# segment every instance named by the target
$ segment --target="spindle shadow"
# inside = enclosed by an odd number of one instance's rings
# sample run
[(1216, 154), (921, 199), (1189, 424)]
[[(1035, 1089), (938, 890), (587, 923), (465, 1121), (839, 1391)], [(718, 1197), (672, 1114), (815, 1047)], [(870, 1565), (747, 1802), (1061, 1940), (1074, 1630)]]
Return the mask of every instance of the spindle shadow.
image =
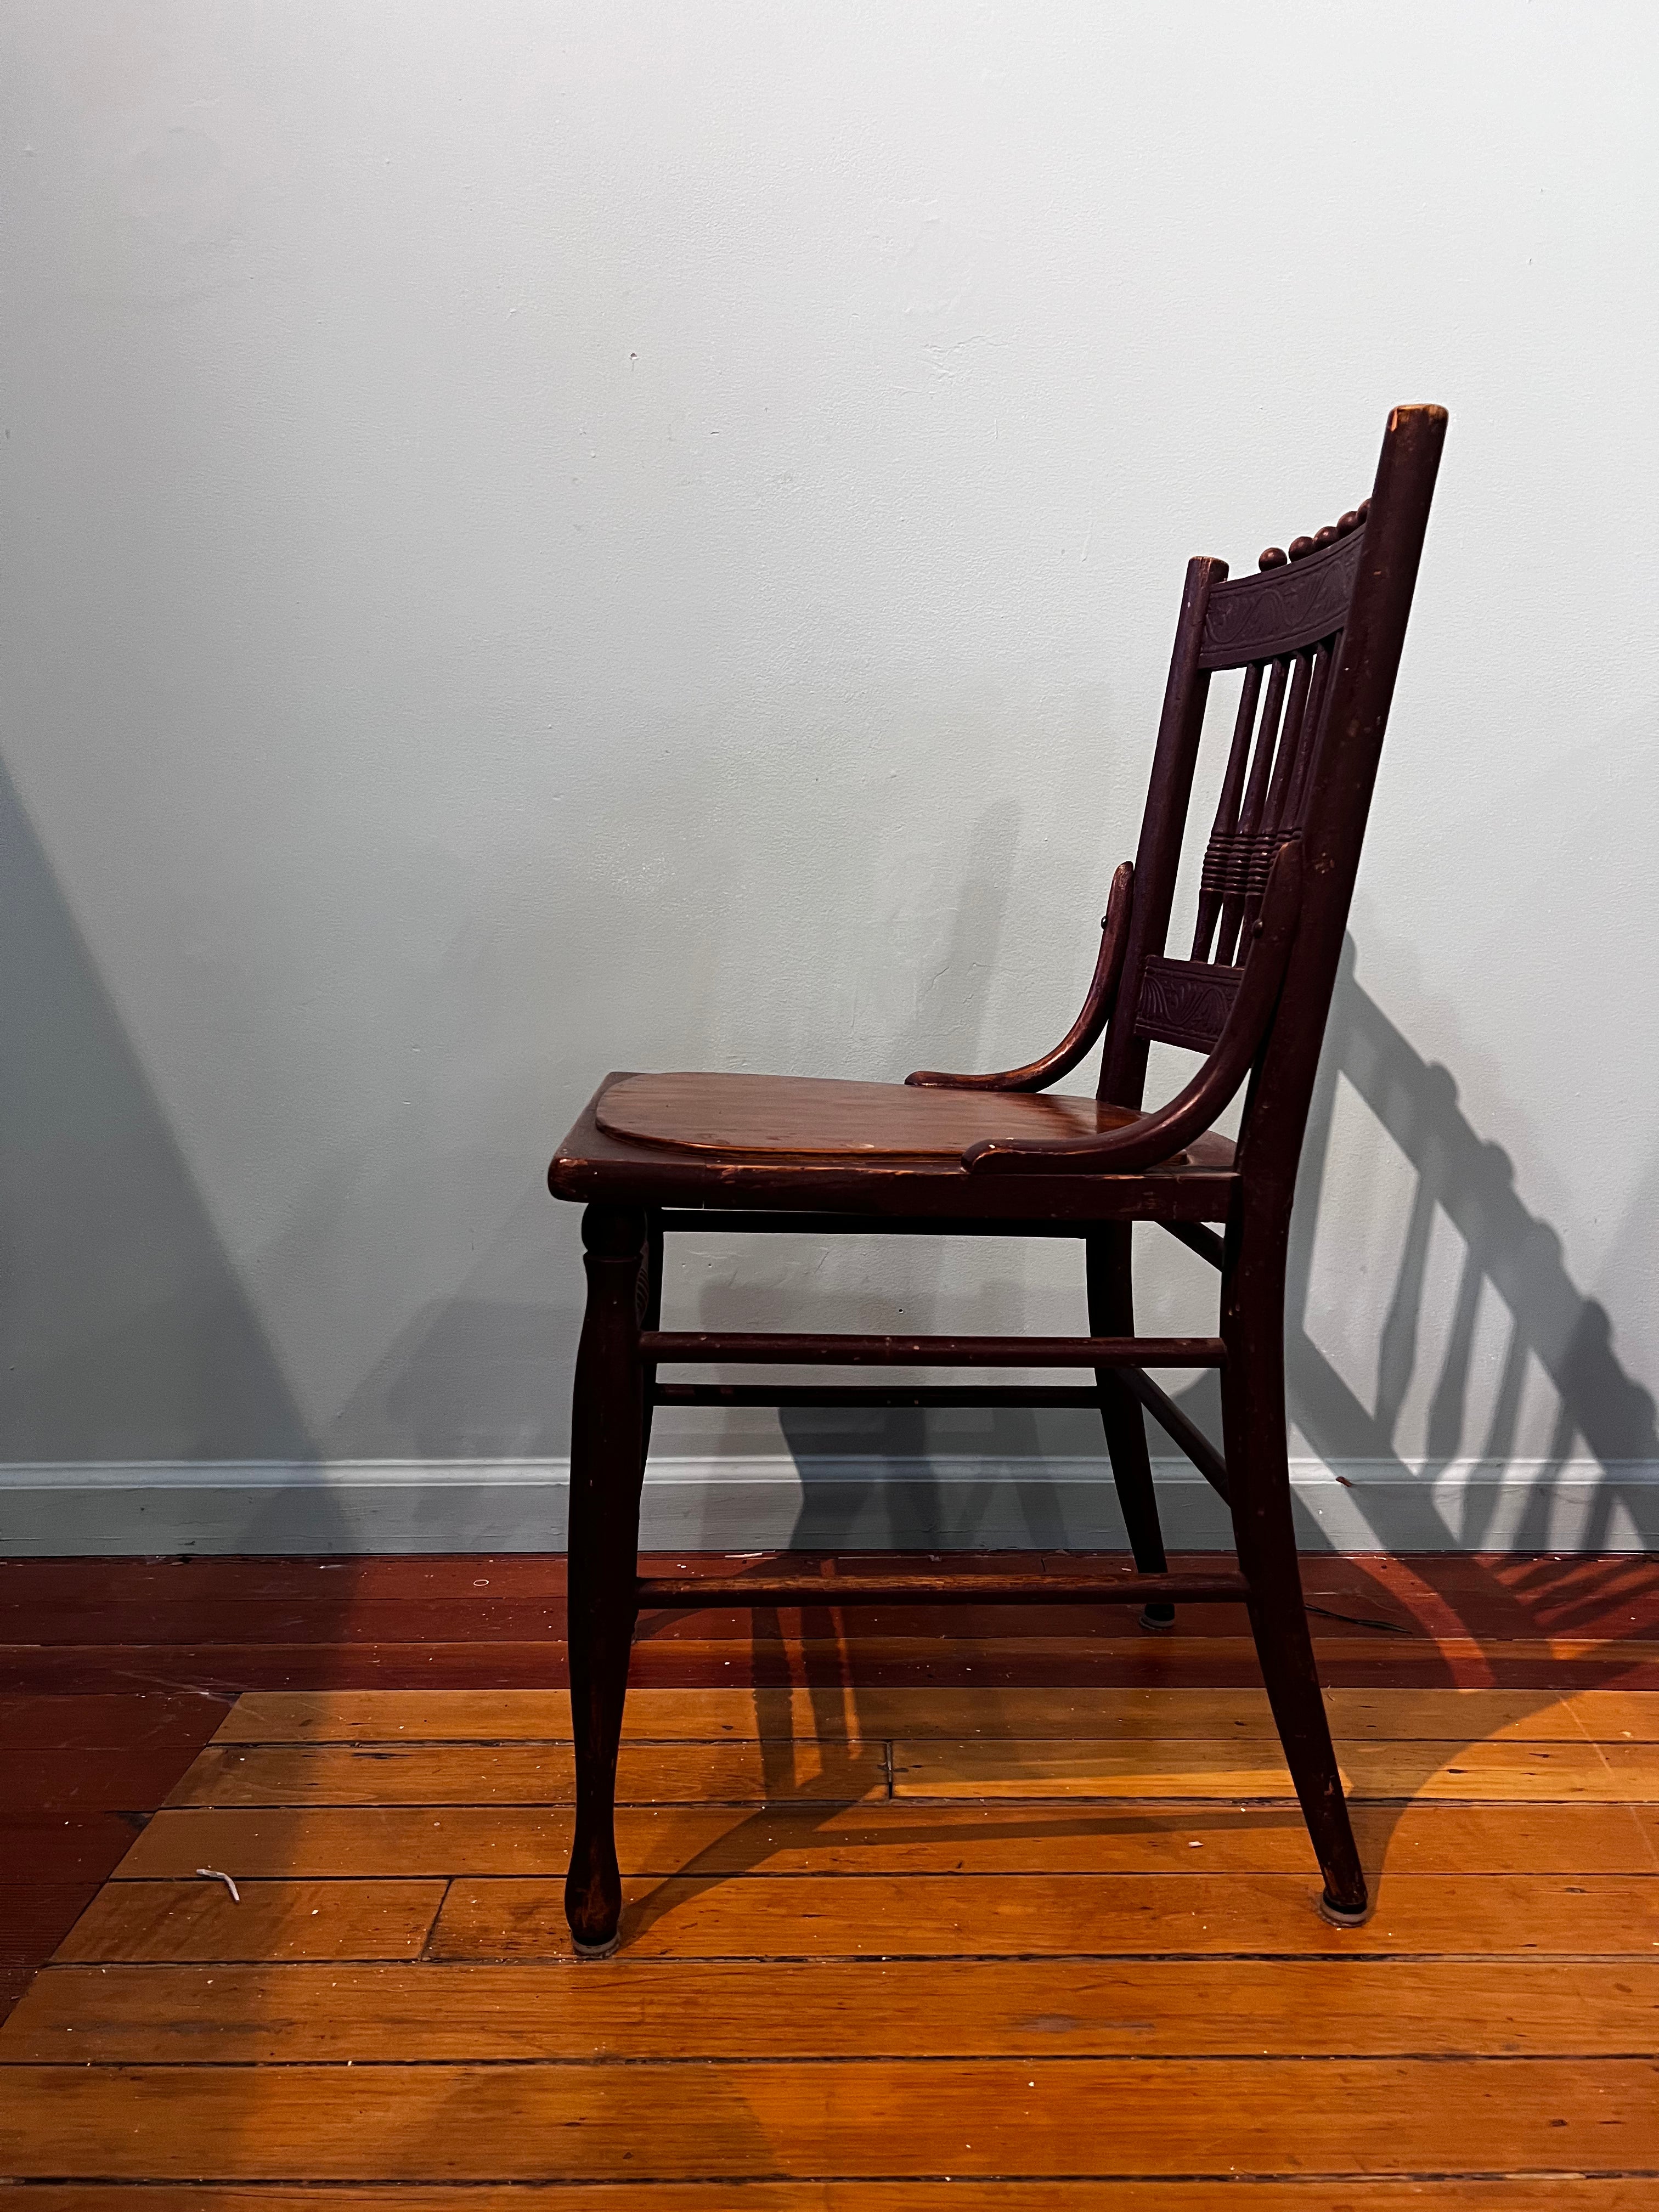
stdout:
[[(1470, 1455), (1472, 1359), (1480, 1304), (1489, 1290), (1509, 1316), (1502, 1371), (1474, 1467), (1497, 1474), (1517, 1467), (1517, 1423), (1528, 1364), (1535, 1364), (1556, 1396), (1557, 1411), (1547, 1454), (1529, 1466), (1523, 1510), (1509, 1548), (1546, 1552), (1554, 1534), (1565, 1470), (1581, 1441), (1597, 1469), (1576, 1545), (1583, 1552), (1606, 1545), (1622, 1511), (1647, 1546), (1659, 1537), (1650, 1477), (1659, 1464), (1655, 1399), (1620, 1365), (1606, 1308), (1581, 1293), (1566, 1270), (1559, 1234), (1528, 1211), (1516, 1188), (1513, 1164), (1499, 1146), (1481, 1138), (1459, 1109), (1456, 1083), (1447, 1068), (1426, 1061), (1356, 980), (1353, 939), (1347, 939), (1310, 1123), (1291, 1238), (1287, 1304), (1288, 1393), (1291, 1419), (1327, 1462), (1366, 1461), (1426, 1486)], [(1395, 1285), (1376, 1348), (1375, 1401), (1368, 1407), (1316, 1345), (1308, 1322), (1315, 1235), (1340, 1087), (1347, 1083), (1399, 1149), (1416, 1177)], [(1425, 1459), (1412, 1468), (1395, 1443), (1408, 1385), (1427, 1357), (1423, 1298), (1436, 1213), (1442, 1214), (1463, 1245), (1455, 1306), (1429, 1407)], [(1500, 1495), (1495, 1485), (1466, 1490), (1442, 1540), (1473, 1552), (1492, 1529)]]

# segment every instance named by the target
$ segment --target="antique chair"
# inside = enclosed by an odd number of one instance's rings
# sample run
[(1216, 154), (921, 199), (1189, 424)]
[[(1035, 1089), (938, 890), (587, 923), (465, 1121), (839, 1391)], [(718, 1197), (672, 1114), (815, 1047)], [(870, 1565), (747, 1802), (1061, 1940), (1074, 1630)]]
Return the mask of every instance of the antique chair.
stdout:
[[(921, 1597), (1140, 1601), (1147, 1626), (1168, 1625), (1175, 1601), (1244, 1601), (1288, 1765), (1324, 1879), (1323, 1911), (1342, 1926), (1362, 1919), (1368, 1899), (1318, 1685), (1297, 1561), (1286, 1450), (1282, 1346), (1285, 1250), (1298, 1157), (1445, 429), (1444, 410), (1418, 404), (1390, 415), (1370, 500), (1235, 580), (1215, 558), (1189, 562), (1137, 855), (1114, 876), (1093, 981), (1073, 1029), (1046, 1057), (1000, 1075), (912, 1074), (905, 1085), (705, 1073), (608, 1076), (550, 1164), (552, 1193), (582, 1203), (588, 1296), (575, 1373), (568, 1547), (568, 1637), (578, 1806), (565, 1907), (578, 1951), (601, 1955), (618, 1942), (621, 1890), (613, 1835), (614, 1778), (637, 1609)], [(1099, 1407), (1136, 1572), (1081, 1564), (1074, 1574), (872, 1570), (641, 1579), (636, 1558), (641, 1481), (653, 1404), (1067, 1404)], [(1089, 1334), (1057, 1339), (668, 1333), (659, 1327), (665, 1235), (708, 1231), (1067, 1236), (1084, 1243)], [(1230, 1504), (1237, 1571), (1167, 1572), (1144, 1427), (1149, 1412)], [(1218, 1334), (1187, 1340), (1134, 1335), (1129, 1244), (1135, 1221), (1154, 1221), (1220, 1271)], [(1085, 1369), (1090, 1385), (914, 1388), (661, 1382), (663, 1363)], [(1172, 901), (1212, 674), (1242, 671), (1231, 739), (1187, 957), (1167, 957)], [(1150, 1369), (1218, 1369), (1225, 1447), (1220, 1453), (1151, 1378)], [(1140, 1110), (1150, 1042), (1156, 1039), (1203, 1056), (1194, 1079), (1162, 1109)], [(1050, 1092), (1105, 1034), (1097, 1097)], [(1248, 1082), (1236, 1143), (1212, 1126)]]

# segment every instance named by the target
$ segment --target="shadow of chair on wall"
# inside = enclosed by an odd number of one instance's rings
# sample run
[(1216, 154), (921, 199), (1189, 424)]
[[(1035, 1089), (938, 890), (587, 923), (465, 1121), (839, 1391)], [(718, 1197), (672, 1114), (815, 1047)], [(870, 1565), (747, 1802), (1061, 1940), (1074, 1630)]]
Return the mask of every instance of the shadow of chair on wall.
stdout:
[[(1529, 1683), (1543, 1680), (1554, 1638), (1583, 1637), (1593, 1648), (1574, 1654), (1574, 1686), (1606, 1686), (1627, 1675), (1631, 1657), (1607, 1637), (1607, 1591), (1571, 1556), (1547, 1553), (1563, 1526), (1577, 1553), (1629, 1539), (1615, 1522), (1622, 1510), (1650, 1544), (1652, 1488), (1638, 1479), (1659, 1463), (1655, 1401), (1619, 1364), (1606, 1309), (1578, 1291), (1565, 1267), (1559, 1235), (1524, 1206), (1508, 1155), (1471, 1127), (1449, 1070), (1426, 1060), (1358, 982), (1352, 939), (1346, 946), (1310, 1117), (1292, 1235), (1287, 1306), (1287, 1395), (1290, 1417), (1327, 1462), (1366, 1461), (1424, 1494), (1413, 1548), (1464, 1552), (1463, 1595), (1449, 1598), (1456, 1625), (1432, 1638), (1401, 1615), (1401, 1597), (1353, 1558), (1354, 1627), (1366, 1616), (1413, 1639), (1413, 1680), (1453, 1688), (1468, 1677), (1443, 1640), (1530, 1644)], [(750, 1653), (768, 1805), (684, 1868), (681, 1879), (709, 1887), (768, 1862), (778, 1812), (817, 1813), (842, 1848), (969, 1840), (978, 1827), (938, 1806), (911, 1831), (890, 1816), (861, 1826), (855, 1809), (815, 1802), (796, 1784), (797, 1693), (805, 1693), (822, 1741), (890, 1732), (860, 1693), (860, 1621), (826, 1608), (789, 1617), (757, 1610)], [(1348, 1083), (1403, 1155), (1415, 1177), (1399, 1264), (1376, 1349), (1375, 1403), (1366, 1407), (1312, 1338), (1307, 1317), (1319, 1206), (1341, 1083)], [(1534, 1470), (1518, 1522), (1492, 1529), (1495, 1486), (1463, 1488), (1455, 1525), (1440, 1516), (1433, 1485), (1454, 1464), (1498, 1472), (1513, 1463), (1524, 1382), (1535, 1361), (1558, 1400), (1548, 1455)], [(1167, 1814), (1097, 1799), (1034, 1812), (1029, 1833), (1046, 1838), (1143, 1832), (1161, 1821), (1198, 1832), (1223, 1814), (1198, 1800), (1170, 1801)], [(1397, 1795), (1368, 1803), (1361, 1824), (1374, 1876), (1404, 1808), (1480, 1739), (1467, 1736), (1396, 1746)], [(1482, 1435), (1472, 1439), (1471, 1393), (1478, 1315), (1489, 1291), (1508, 1316), (1498, 1382)], [(1425, 1313), (1431, 1239), (1437, 1212), (1462, 1243), (1452, 1315), (1436, 1348)], [(1005, 1643), (964, 1639), (942, 1614), (952, 1663), (982, 1686), (984, 1729), (994, 1733)], [(1436, 1358), (1423, 1465), (1413, 1468), (1397, 1449), (1401, 1413), (1413, 1377)], [(1300, 1825), (1293, 1804), (1255, 1805), (1245, 1818), (1263, 1827)], [(1002, 1784), (1016, 1791), (1030, 1752), (1010, 1740)], [(658, 1892), (629, 1914), (630, 1927), (649, 1924), (672, 1901)], [(1200, 1385), (1185, 1395), (1188, 1412), (1211, 1427), (1217, 1413)], [(1127, 1614), (1104, 1608), (1098, 1632), (1109, 1639), (1129, 1632)], [(1559, 1691), (1521, 1686), (1522, 1705), (1546, 1711)], [(1651, 1587), (1658, 1570), (1632, 1559), (1631, 1586)], [(1580, 1443), (1600, 1470), (1587, 1490), (1578, 1473)], [(1400, 1546), (1397, 1529), (1377, 1528), (1377, 1550)], [(1237, 1833), (1240, 1814), (1230, 1796), (1224, 1817)], [(1042, 1796), (1042, 1773), (1031, 1768), (1031, 1796)], [(821, 1545), (817, 1517), (800, 1524)], [(1487, 1535), (1504, 1548), (1480, 1557)]]
[[(1456, 1520), (1430, 1540), (1476, 1553), (1488, 1536), (1510, 1553), (1544, 1554), (1562, 1538), (1581, 1553), (1629, 1543), (1620, 1511), (1644, 1543), (1653, 1542), (1651, 1472), (1659, 1463), (1655, 1399), (1624, 1371), (1613, 1351), (1609, 1315), (1571, 1281), (1557, 1231), (1529, 1212), (1516, 1188), (1513, 1164), (1501, 1147), (1480, 1138), (1462, 1111), (1451, 1073), (1425, 1060), (1356, 980), (1352, 939), (1347, 941), (1313, 1105), (1291, 1235), (1286, 1350), (1290, 1415), (1326, 1462), (1366, 1461), (1425, 1487), (1455, 1464), (1515, 1477), (1516, 1432), (1528, 1367), (1535, 1363), (1555, 1395), (1556, 1413), (1547, 1453), (1534, 1470), (1518, 1520), (1495, 1531), (1496, 1485), (1473, 1485), (1461, 1494)], [(1340, 1083), (1345, 1079), (1401, 1151), (1416, 1176), (1397, 1274), (1376, 1349), (1375, 1402), (1367, 1408), (1312, 1340), (1306, 1316), (1318, 1210)], [(1407, 1389), (1425, 1356), (1423, 1301), (1436, 1212), (1444, 1216), (1462, 1247), (1454, 1305), (1428, 1407), (1425, 1462), (1412, 1469), (1399, 1455), (1395, 1439)], [(1507, 1316), (1501, 1370), (1484, 1435), (1474, 1436), (1469, 1404), (1477, 1322), (1488, 1291)], [(1598, 1470), (1587, 1493), (1577, 1476), (1565, 1488), (1580, 1443)]]

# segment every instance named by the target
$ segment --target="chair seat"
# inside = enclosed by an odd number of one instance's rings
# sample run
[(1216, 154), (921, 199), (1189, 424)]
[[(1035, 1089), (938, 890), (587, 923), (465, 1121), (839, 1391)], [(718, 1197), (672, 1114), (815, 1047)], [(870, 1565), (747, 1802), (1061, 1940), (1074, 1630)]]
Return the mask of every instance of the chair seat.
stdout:
[(1089, 1136), (1123, 1127), (1139, 1118), (1133, 1111), (1088, 1097), (1052, 1093), (993, 1093), (818, 1079), (696, 1073), (669, 1073), (630, 1076), (606, 1091), (597, 1110), (599, 1127), (617, 1139), (702, 1152), (842, 1158), (937, 1158), (958, 1157), (965, 1148), (985, 1139), (1051, 1139)]
[(1053, 1094), (973, 1093), (795, 1078), (619, 1073), (608, 1076), (556, 1152), (547, 1178), (554, 1194), (585, 1204), (797, 1209), (994, 1220), (1149, 1218), (1224, 1221), (1237, 1178), (1233, 1144), (1209, 1133), (1166, 1164), (1126, 1176), (1085, 1170), (1022, 1177), (972, 1175), (961, 1165), (963, 1149), (988, 1134), (1072, 1135), (1121, 1125), (1126, 1109)]

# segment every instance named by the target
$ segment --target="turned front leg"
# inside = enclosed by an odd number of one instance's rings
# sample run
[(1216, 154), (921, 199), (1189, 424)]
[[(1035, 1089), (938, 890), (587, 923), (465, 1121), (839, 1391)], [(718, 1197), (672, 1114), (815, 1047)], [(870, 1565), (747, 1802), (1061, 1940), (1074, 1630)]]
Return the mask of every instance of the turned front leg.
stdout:
[(644, 1448), (644, 1385), (637, 1299), (647, 1224), (640, 1211), (593, 1206), (586, 1210), (582, 1227), (588, 1294), (576, 1365), (573, 1421), (568, 1538), (568, 1658), (576, 1780), (576, 1819), (564, 1903), (575, 1947), (584, 1955), (605, 1955), (619, 1940), (621, 1883), (613, 1833), (616, 1771), (636, 1603), (638, 1531)]

